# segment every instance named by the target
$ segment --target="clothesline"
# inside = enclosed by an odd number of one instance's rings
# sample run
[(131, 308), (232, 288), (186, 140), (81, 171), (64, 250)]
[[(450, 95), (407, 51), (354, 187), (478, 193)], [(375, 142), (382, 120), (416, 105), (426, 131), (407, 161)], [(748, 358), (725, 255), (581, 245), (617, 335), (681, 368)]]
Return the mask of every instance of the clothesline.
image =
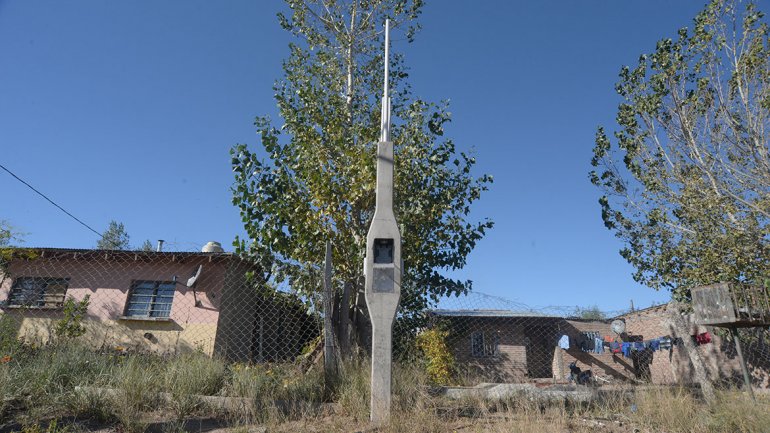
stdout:
[[(622, 353), (624, 357), (631, 357), (631, 353), (641, 351), (650, 350), (653, 352), (660, 350), (673, 350), (673, 347), (683, 343), (682, 339), (678, 337), (664, 336), (642, 341), (616, 341), (616, 338), (608, 336), (600, 337), (598, 332), (582, 333), (580, 338), (573, 338), (575, 347), (585, 352), (591, 352), (596, 354), (600, 354), (604, 353), (605, 349), (614, 354)], [(707, 332), (691, 336), (697, 345), (706, 344), (711, 343), (711, 335)], [(559, 347), (566, 350), (570, 348), (570, 337), (565, 334), (559, 340)]]

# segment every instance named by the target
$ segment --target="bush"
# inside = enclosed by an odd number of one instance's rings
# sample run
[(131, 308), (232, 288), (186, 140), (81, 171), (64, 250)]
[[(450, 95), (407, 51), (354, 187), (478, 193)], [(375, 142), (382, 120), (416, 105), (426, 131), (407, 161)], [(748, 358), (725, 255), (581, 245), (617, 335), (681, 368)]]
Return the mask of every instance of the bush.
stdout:
[(22, 344), (18, 339), (16, 325), (13, 318), (12, 318), (6, 314), (0, 314), (0, 362), (6, 363), (15, 357), (22, 348)]
[(90, 300), (90, 295), (86, 295), (81, 301), (75, 301), (72, 297), (68, 297), (63, 304), (63, 318), (55, 322), (53, 330), (55, 335), (60, 338), (72, 339), (85, 335), (86, 329), (82, 322), (85, 317)]
[(423, 354), (425, 364), (425, 368), (429, 378), (434, 384), (445, 385), (449, 383), (452, 377), (455, 363), (454, 358), (446, 342), (449, 332), (438, 328), (433, 328), (425, 331), (417, 336), (417, 345)]

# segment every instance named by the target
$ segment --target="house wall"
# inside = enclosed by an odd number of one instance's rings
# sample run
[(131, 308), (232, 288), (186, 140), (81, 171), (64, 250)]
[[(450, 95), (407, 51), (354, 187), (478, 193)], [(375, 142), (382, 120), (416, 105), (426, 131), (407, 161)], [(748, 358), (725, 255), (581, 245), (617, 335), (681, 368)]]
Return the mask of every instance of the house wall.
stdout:
[[(462, 374), (467, 376), (470, 381), (503, 382), (519, 382), (535, 379), (552, 378), (551, 370), (555, 353), (554, 348), (558, 339), (558, 323), (560, 319), (535, 317), (504, 317), (500, 318), (480, 317), (454, 317), (445, 319), (452, 324), (449, 344)], [(496, 334), (499, 338), (498, 355), (485, 357), (472, 356), (471, 335), (480, 330), (488, 335)]]
[[(505, 318), (475, 317), (451, 317), (442, 319), (452, 324), (449, 343), (461, 372), (472, 382), (521, 382), (542, 379), (564, 382), (569, 374), (568, 365), (575, 360), (582, 370), (590, 369), (603, 382), (637, 380), (660, 384), (684, 384), (693, 382), (693, 368), (682, 348), (676, 346), (670, 350), (632, 352), (630, 358), (606, 349), (601, 353), (586, 352), (574, 344), (583, 332), (596, 332), (601, 336), (615, 336), (608, 321), (529, 317)], [(696, 327), (688, 316), (687, 337), (710, 330), (713, 339), (712, 343), (698, 346), (696, 350), (701, 354), (711, 379), (717, 381), (740, 382), (741, 374), (740, 365), (732, 342), (719, 336), (712, 327)], [(666, 306), (625, 315), (626, 331), (617, 341), (643, 341), (665, 336), (677, 336), (676, 331), (670, 328)], [(744, 348), (756, 387), (769, 387), (767, 350), (750, 346)], [(489, 335), (496, 334), (499, 338), (499, 352), (498, 356), (478, 357), (472, 355), (471, 335), (479, 330)], [(561, 349), (557, 344), (562, 335), (569, 335), (571, 344), (569, 349)]]
[(255, 324), (257, 320), (257, 303), (259, 297), (254, 287), (247, 282), (243, 262), (235, 260), (229, 263), (225, 275), (225, 286), (223, 295), (221, 299), (222, 313), (219, 320), (219, 325), (215, 337), (216, 354), (231, 361), (248, 362), (253, 361), (253, 338), (255, 331)]
[[(713, 342), (696, 347), (707, 370), (710, 380), (717, 382), (742, 383), (742, 371), (735, 347), (728, 334), (724, 334), (725, 329), (695, 325), (692, 315), (684, 317), (688, 333), (687, 337), (709, 331)], [(693, 367), (684, 351), (675, 347), (672, 351), (661, 351), (653, 353), (649, 365), (649, 373), (652, 383), (659, 384), (692, 383), (694, 376)], [(676, 335), (676, 330), (670, 326), (669, 315), (669, 305), (664, 305), (621, 316), (626, 321), (626, 329), (629, 339), (650, 339), (665, 335)], [(770, 389), (770, 360), (767, 356), (767, 348), (760, 345), (748, 345), (744, 343), (742, 347), (752, 376), (753, 386)]]
[[(11, 276), (54, 277), (69, 278), (69, 287), (65, 295), (79, 301), (89, 294), (90, 298), (86, 321), (87, 334), (82, 337), (99, 346), (121, 346), (161, 352), (172, 352), (199, 349), (208, 354), (213, 353), (226, 264), (222, 261), (209, 261), (211, 256), (166, 258), (162, 261), (149, 259), (141, 254), (106, 254), (102, 257), (73, 253), (58, 254), (53, 258), (44, 257), (33, 260), (17, 260), (12, 262), (9, 269)], [(122, 318), (133, 280), (171, 281), (174, 275), (184, 284), (201, 263), (204, 270), (196, 286), (200, 306), (196, 307), (193, 291), (179, 284), (173, 299), (169, 321), (156, 321)], [(45, 342), (51, 338), (53, 324), (63, 316), (61, 310), (17, 309), (5, 307), (0, 313), (14, 318), (19, 328), (19, 336), (27, 340)], [(0, 301), (8, 299), (13, 278), (4, 278), (0, 287)]]
[[(583, 332), (598, 332), (601, 337), (615, 335), (612, 331), (609, 323), (605, 321), (589, 320), (572, 320), (562, 319), (557, 322), (559, 336), (551, 347), (555, 354), (553, 358), (552, 370), (553, 378), (558, 382), (564, 382), (570, 373), (568, 366), (572, 361), (577, 361), (577, 366), (582, 370), (591, 370), (593, 375), (608, 380), (625, 380), (634, 376), (635, 372), (632, 360), (619, 354), (614, 354), (607, 350), (602, 353), (586, 352), (575, 345), (575, 341), (579, 339)], [(563, 349), (558, 346), (558, 340), (563, 335), (568, 335), (571, 342), (569, 349)]]

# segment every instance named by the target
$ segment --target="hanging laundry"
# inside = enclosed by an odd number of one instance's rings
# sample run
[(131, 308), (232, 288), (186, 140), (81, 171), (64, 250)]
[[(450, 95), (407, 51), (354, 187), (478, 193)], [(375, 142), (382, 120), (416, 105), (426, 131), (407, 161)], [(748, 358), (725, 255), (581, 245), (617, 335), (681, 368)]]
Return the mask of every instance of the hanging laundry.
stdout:
[(610, 345), (610, 351), (613, 353), (620, 353), (621, 351), (621, 347), (620, 343), (616, 342), (611, 342)]
[(672, 346), (672, 339), (669, 337), (661, 337), (657, 340), (659, 341), (659, 346), (661, 350), (670, 350)]
[(570, 347), (569, 341), (569, 337), (566, 335), (562, 335), (558, 343), (559, 347), (563, 349), (569, 349)]
[(588, 339), (585, 333), (580, 333), (578, 337), (577, 338), (577, 343), (576, 345), (581, 351), (586, 352), (588, 351)]
[(615, 341), (614, 337), (610, 336), (604, 336), (603, 338), (606, 343), (611, 343)]
[(598, 354), (602, 354), (604, 350), (603, 349), (603, 342), (601, 338), (597, 336), (597, 337), (594, 338), (594, 353)]
[(632, 344), (629, 342), (625, 342), (621, 343), (621, 350), (624, 356), (626, 357), (630, 357)]
[(634, 351), (643, 351), (645, 348), (644, 343), (642, 342), (634, 342), (632, 347)]
[(649, 345), (650, 349), (654, 352), (660, 350), (660, 340), (658, 339), (654, 339), (649, 341)]
[(698, 345), (701, 345), (711, 343), (712, 339), (710, 334), (709, 332), (705, 332), (695, 336), (695, 340)]

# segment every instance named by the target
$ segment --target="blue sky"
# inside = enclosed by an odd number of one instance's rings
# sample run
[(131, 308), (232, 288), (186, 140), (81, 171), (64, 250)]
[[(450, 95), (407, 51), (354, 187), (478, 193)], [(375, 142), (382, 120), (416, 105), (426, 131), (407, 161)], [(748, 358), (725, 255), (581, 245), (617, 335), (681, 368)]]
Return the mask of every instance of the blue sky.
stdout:
[[(170, 249), (195, 250), (209, 240), (220, 240), (228, 250), (235, 235), (243, 232), (237, 211), (230, 203), (231, 172), (228, 150), (235, 143), (257, 144), (252, 123), (255, 116), (276, 113), (272, 88), (291, 37), (279, 28), (274, 14), (285, 6), (279, 1), (76, 1), (0, 0), (0, 162), (95, 229), (104, 230), (112, 218), (124, 223), (134, 245), (165, 238)], [(450, 99), (454, 119), (447, 132), (463, 150), (474, 149), (479, 173), (491, 173), (496, 181), (474, 210), (475, 217), (491, 216), (497, 224), (471, 255), (467, 267), (457, 275), (472, 279), (476, 290), (531, 305), (595, 305), (612, 310), (627, 307), (631, 298), (638, 307), (666, 300), (667, 295), (633, 283), (631, 269), (618, 254), (621, 244), (603, 227), (597, 202), (599, 192), (586, 180), (596, 126), (612, 127), (619, 98), (613, 89), (621, 65), (635, 63), (640, 53), (652, 51), (658, 38), (674, 36), (677, 28), (689, 25), (704, 1), (481, 1), (429, 1), (422, 17), (423, 29), (413, 44), (396, 40), (392, 49), (406, 53), (414, 94), (430, 101)], [(94, 247), (98, 237), (0, 170), (0, 216), (25, 234), (25, 246)]]

